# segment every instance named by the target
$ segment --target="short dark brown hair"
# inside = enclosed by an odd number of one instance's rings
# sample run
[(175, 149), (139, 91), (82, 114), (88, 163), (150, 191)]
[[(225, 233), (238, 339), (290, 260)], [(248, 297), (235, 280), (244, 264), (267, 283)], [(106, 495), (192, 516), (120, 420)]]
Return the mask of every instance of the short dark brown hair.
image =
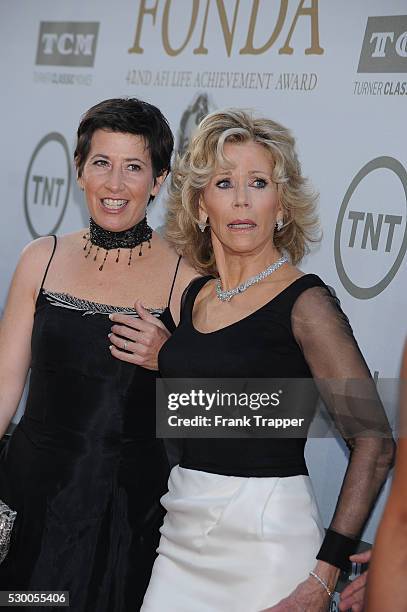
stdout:
[(96, 130), (101, 129), (108, 131), (132, 134), (142, 136), (150, 152), (154, 178), (170, 171), (171, 165), (171, 157), (174, 145), (174, 139), (167, 120), (158, 108), (144, 101), (134, 98), (115, 98), (105, 100), (92, 107), (83, 115), (77, 131), (77, 141), (74, 155), (74, 159), (78, 178), (81, 177), (85, 163), (89, 153), (92, 137)]

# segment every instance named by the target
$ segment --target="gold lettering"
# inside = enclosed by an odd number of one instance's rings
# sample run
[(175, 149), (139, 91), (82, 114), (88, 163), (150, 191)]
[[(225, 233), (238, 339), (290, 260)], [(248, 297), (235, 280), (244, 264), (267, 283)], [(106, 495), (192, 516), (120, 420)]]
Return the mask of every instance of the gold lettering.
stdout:
[(254, 45), (254, 34), (257, 20), (257, 16), (260, 2), (260, 0), (256, 0), (253, 2), (249, 25), (247, 39), (244, 47), (238, 52), (241, 54), (251, 54), (256, 55), (261, 54), (268, 50), (275, 42), (281, 31), (286, 17), (288, 5), (288, 0), (281, 0), (280, 5), (280, 9), (276, 25), (269, 39), (261, 47), (255, 48)]
[[(240, 0), (235, 0), (235, 4), (234, 9), (232, 23), (230, 28), (225, 7), (224, 0), (216, 0), (218, 12), (219, 16), (228, 57), (230, 57), (232, 49), (238, 14)], [(210, 0), (208, 0), (205, 13), (201, 38), (198, 48), (194, 49), (194, 54), (208, 54), (208, 49), (204, 45), (204, 40), (206, 32), (208, 15)]]
[(228, 57), (230, 57), (232, 49), (234, 35), (236, 26), (237, 16), (239, 8), (240, 0), (236, 0), (233, 16), (232, 26), (230, 29), (229, 25), (223, 0), (217, 0), (217, 6), (222, 28), (223, 35), (227, 52)]
[(318, 10), (318, 0), (311, 0), (311, 6), (304, 8), (305, 0), (301, 0), (299, 6), (295, 15), (289, 32), (286, 40), (283, 46), (279, 51), (279, 54), (293, 54), (293, 48), (289, 44), (290, 41), (300, 15), (308, 15), (311, 19), (311, 47), (305, 49), (305, 54), (323, 54), (325, 50), (319, 46), (319, 33)]
[[(270, 36), (266, 42), (257, 48), (254, 43), (257, 23), (261, 0), (252, 0), (252, 5), (248, 28), (246, 41), (239, 54), (259, 55), (264, 53), (274, 45), (282, 30), (287, 17), (288, 5), (289, 0), (280, 0), (279, 11), (276, 23)], [(308, 6), (304, 6), (307, 0), (300, 0), (285, 42), (277, 53), (292, 55), (294, 50), (290, 43), (300, 16), (309, 16), (311, 21), (311, 45), (304, 51), (306, 55), (315, 54), (323, 54), (324, 50), (319, 43), (319, 23), (318, 0), (308, 0)], [(184, 50), (190, 41), (195, 29), (200, 8), (200, 0), (192, 0), (192, 14), (185, 40), (178, 48), (172, 46), (169, 39), (170, 17), (172, 0), (165, 0), (162, 22), (162, 41), (166, 53), (171, 56), (177, 56)], [(228, 57), (231, 57), (240, 4), (240, 0), (234, 0), (233, 14), (229, 23), (224, 0), (216, 0), (216, 4), (226, 50)], [(141, 40), (145, 15), (151, 16), (153, 26), (156, 25), (159, 0), (140, 0), (135, 36), (133, 46), (127, 50), (131, 53), (144, 54), (144, 49), (141, 45)], [(193, 50), (193, 54), (209, 54), (205, 42), (211, 0), (207, 0), (202, 26), (200, 41), (197, 47)]]
[(191, 20), (187, 36), (183, 44), (177, 49), (172, 48), (169, 41), (169, 22), (170, 8), (172, 0), (166, 0), (163, 16), (162, 29), (162, 36), (163, 44), (164, 48), (168, 55), (175, 56), (179, 54), (184, 50), (190, 39), (194, 30), (196, 23), (198, 13), (199, 9), (199, 4), (200, 0), (193, 0), (193, 3)]
[(133, 46), (128, 50), (128, 53), (137, 53), (141, 54), (145, 51), (140, 45), (140, 41), (142, 30), (144, 15), (148, 14), (152, 15), (153, 21), (153, 25), (155, 25), (156, 18), (156, 14), (159, 0), (156, 0), (155, 5), (150, 7), (151, 8), (146, 8), (146, 0), (141, 0), (137, 23), (135, 38)]
[(205, 12), (202, 30), (201, 39), (198, 47), (196, 47), (193, 51), (194, 54), (208, 54), (208, 49), (204, 45), (204, 39), (205, 37), (207, 24), (210, 1), (212, 0), (207, 0), (206, 10)]

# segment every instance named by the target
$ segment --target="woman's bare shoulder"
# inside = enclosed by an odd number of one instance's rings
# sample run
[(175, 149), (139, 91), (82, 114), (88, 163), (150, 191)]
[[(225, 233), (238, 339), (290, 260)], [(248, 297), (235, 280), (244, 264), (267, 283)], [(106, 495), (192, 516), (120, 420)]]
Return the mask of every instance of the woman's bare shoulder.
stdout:
[(31, 279), (34, 285), (38, 285), (41, 281), (42, 277), (54, 250), (54, 246), (57, 246), (58, 251), (77, 244), (82, 237), (83, 231), (77, 231), (70, 234), (63, 235), (56, 238), (53, 235), (40, 237), (32, 241), (25, 246), (22, 251), (18, 262), (16, 270), (18, 274)]
[(52, 253), (55, 240), (53, 236), (45, 236), (36, 239), (27, 244), (23, 249), (20, 256), (18, 267), (25, 269), (27, 268), (33, 271), (37, 268), (41, 268), (48, 260)]

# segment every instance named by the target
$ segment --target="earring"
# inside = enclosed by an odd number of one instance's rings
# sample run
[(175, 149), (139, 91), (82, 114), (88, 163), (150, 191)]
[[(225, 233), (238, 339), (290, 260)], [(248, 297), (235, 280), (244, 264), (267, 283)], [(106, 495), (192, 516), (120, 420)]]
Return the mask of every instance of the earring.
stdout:
[(208, 226), (207, 222), (201, 221), (198, 224), (198, 226), (201, 232), (203, 233)]
[(281, 230), (284, 224), (283, 220), (282, 219), (278, 219), (275, 226), (276, 230), (279, 231)]

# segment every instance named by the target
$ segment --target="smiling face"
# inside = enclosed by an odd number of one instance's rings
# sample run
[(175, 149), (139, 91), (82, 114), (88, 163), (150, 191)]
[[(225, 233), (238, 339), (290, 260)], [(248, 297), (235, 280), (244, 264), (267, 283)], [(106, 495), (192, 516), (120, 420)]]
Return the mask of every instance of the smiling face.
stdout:
[(126, 133), (115, 132), (99, 129), (93, 133), (89, 154), (85, 162), (82, 175), (77, 181), (84, 190), (90, 215), (95, 222), (105, 229), (112, 231), (122, 231), (132, 227), (144, 218), (146, 209), (150, 196), (156, 196), (165, 177), (161, 176), (154, 179), (150, 153), (143, 138), (137, 135)]
[(209, 217), (214, 247), (217, 241), (228, 252), (243, 253), (257, 252), (264, 249), (274, 251), (273, 236), (276, 220), (282, 218), (282, 212), (278, 198), (277, 186), (272, 180), (273, 161), (271, 155), (264, 146), (252, 141), (241, 143), (225, 143), (223, 150), (225, 156), (234, 167), (226, 168), (217, 165), (213, 176), (201, 195), (199, 211), (201, 220), (205, 221)]

